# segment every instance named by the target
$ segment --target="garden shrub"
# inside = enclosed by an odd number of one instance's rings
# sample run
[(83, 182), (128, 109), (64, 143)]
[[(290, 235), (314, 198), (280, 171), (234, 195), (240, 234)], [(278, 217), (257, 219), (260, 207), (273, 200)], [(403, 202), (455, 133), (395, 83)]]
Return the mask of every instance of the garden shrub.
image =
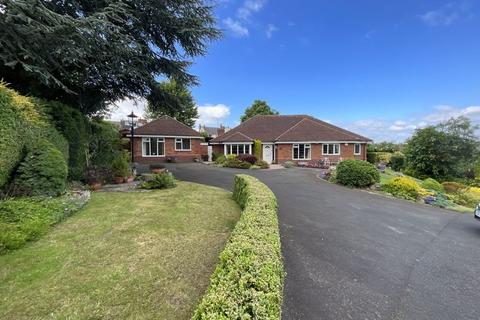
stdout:
[(79, 111), (71, 107), (55, 101), (42, 101), (43, 107), (50, 116), (57, 130), (61, 132), (68, 142), (69, 148), (69, 160), (68, 158), (69, 176), (69, 180), (82, 180), (85, 178), (86, 166), (90, 135), (90, 128), (89, 119)]
[(423, 180), (421, 184), (421, 187), (425, 189), (437, 191), (436, 192), (444, 193), (445, 191), (445, 190), (442, 184), (439, 183), (439, 182), (432, 178), (428, 178), (424, 180)]
[(176, 186), (175, 178), (174, 177), (171, 173), (167, 172), (160, 172), (162, 173), (155, 174), (149, 179), (150, 180), (141, 184), (141, 188), (148, 189), (159, 189), (172, 188)]
[(269, 162), (267, 162), (263, 160), (257, 160), (254, 164), (262, 169), (268, 169), (270, 167), (268, 163)]
[(470, 189), (469, 189), (464, 192), (460, 193), (456, 196), (456, 200), (455, 202), (461, 205), (471, 208), (473, 208), (480, 204), (480, 192), (471, 191)]
[(391, 194), (396, 197), (412, 200), (416, 200), (420, 193), (422, 188), (420, 186), (414, 179), (407, 177), (396, 177), (391, 180), (382, 186), (382, 190)]
[(216, 164), (224, 164), (226, 160), (226, 158), (224, 154), (217, 154), (217, 155), (214, 160)]
[(227, 157), (227, 159), (224, 164), (224, 167), (235, 168), (245, 169), (249, 169), (252, 165), (248, 162), (241, 161), (239, 158), (235, 157)]
[(88, 201), (90, 194), (86, 192), (80, 195), (68, 195), (56, 198), (43, 198), (39, 197), (21, 198), (11, 198), (0, 202), (0, 254), (22, 247), (27, 242), (37, 239), (42, 235), (46, 233), (50, 226), (60, 221), (78, 210)]
[(11, 180), (11, 175), (26, 153), (24, 151), (27, 144), (34, 144), (38, 138), (44, 138), (54, 144), (56, 148), (60, 150), (65, 158), (68, 159), (68, 145), (66, 141), (50, 122), (48, 117), (44, 114), (42, 109), (34, 99), (20, 95), (0, 82), (0, 109), (1, 113), (0, 122), (0, 188), (5, 187), (7, 183)]
[(112, 163), (118, 156), (121, 152), (121, 150), (129, 150), (129, 148), (123, 148), (122, 143), (117, 126), (112, 123), (99, 119), (93, 119), (90, 124), (89, 148), (90, 162), (92, 166), (111, 169)]
[(392, 153), (388, 152), (367, 152), (367, 161), (370, 163), (375, 164), (379, 163), (390, 164)]
[(370, 163), (360, 160), (352, 160), (351, 159), (340, 162), (336, 168), (336, 179), (337, 183), (347, 186), (352, 187), (367, 187), (372, 185), (380, 181), (380, 174), (376, 168)]
[(405, 157), (402, 153), (398, 152), (392, 154), (390, 160), (390, 164), (391, 168), (395, 171), (400, 171), (404, 169), (405, 167)]
[(443, 182), (442, 185), (446, 193), (456, 194), (459, 193), (463, 190), (467, 188), (467, 186), (456, 182)]
[(287, 161), (282, 164), (283, 166), (283, 167), (287, 168), (291, 168), (291, 167), (295, 166), (295, 163), (291, 161)]
[(111, 167), (112, 165), (112, 171), (115, 177), (128, 177), (130, 174), (129, 164), (127, 158), (128, 157), (126, 153), (121, 153), (117, 155), (117, 156), (113, 161)]
[(241, 154), (238, 156), (238, 160), (245, 162), (247, 162), (251, 164), (252, 166), (257, 160), (257, 159), (254, 155), (246, 154)]
[(261, 141), (257, 139), (257, 140), (254, 141), (254, 147), (253, 145), (254, 154), (257, 159), (261, 159), (262, 151), (262, 145)]
[(247, 175), (237, 175), (235, 179), (234, 198), (243, 210), (226, 246), (220, 256), (219, 262), (210, 280), (210, 285), (195, 311), (192, 319), (280, 319), (283, 292), (284, 273), (278, 224), (276, 198), (272, 191), (257, 179)]
[(50, 142), (44, 139), (40, 139), (34, 144), (30, 145), (27, 149), (27, 154), (16, 171), (13, 183), (13, 194), (18, 195), (27, 195), (31, 196), (42, 195), (55, 196), (60, 194), (65, 191), (68, 169), (66, 161), (61, 152), (54, 147)]

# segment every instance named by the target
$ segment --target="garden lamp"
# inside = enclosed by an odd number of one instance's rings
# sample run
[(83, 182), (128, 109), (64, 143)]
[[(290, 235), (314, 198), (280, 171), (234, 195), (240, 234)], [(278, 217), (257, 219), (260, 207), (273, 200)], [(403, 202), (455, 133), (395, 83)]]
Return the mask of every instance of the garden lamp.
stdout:
[(135, 115), (132, 110), (131, 114), (130, 114), (126, 117), (130, 118), (131, 134), (130, 140), (131, 162), (133, 166), (134, 158), (134, 148), (133, 144), (134, 134), (135, 118), (139, 117)]

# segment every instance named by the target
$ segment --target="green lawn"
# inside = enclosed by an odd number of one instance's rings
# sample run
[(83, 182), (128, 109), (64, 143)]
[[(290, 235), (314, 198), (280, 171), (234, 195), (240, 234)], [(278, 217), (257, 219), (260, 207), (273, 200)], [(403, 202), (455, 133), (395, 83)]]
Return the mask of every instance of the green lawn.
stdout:
[(40, 240), (21, 249), (0, 257), (0, 319), (188, 319), (208, 285), (210, 276), (229, 235), (240, 215), (240, 209), (231, 197), (231, 193), (215, 188), (191, 183), (179, 182), (177, 188), (139, 193), (94, 193), (91, 200), (84, 209), (57, 226)]

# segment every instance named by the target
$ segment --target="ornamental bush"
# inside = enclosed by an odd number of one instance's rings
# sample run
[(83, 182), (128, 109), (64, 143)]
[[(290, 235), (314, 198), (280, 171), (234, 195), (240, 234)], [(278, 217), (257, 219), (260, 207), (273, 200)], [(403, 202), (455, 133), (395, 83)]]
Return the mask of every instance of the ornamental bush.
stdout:
[(282, 166), (288, 169), (289, 168), (291, 168), (295, 166), (295, 163), (291, 161), (287, 161), (285, 162), (281, 165), (284, 165)]
[(262, 145), (261, 140), (258, 140), (258, 139), (254, 141), (254, 146), (253, 148), (255, 157), (258, 159), (261, 159), (262, 151)]
[(392, 153), (388, 152), (367, 152), (367, 161), (373, 164), (381, 163), (390, 164)]
[(117, 155), (117, 156), (113, 161), (111, 167), (112, 165), (112, 171), (115, 177), (122, 177), (124, 178), (129, 176), (130, 174), (129, 164), (127, 158), (127, 154), (125, 153), (121, 153)]
[(422, 191), (421, 187), (414, 179), (407, 177), (396, 177), (391, 180), (382, 186), (382, 190), (391, 194), (396, 197), (412, 200), (416, 200), (416, 199)]
[(237, 175), (235, 179), (234, 192), (234, 198), (243, 210), (241, 215), (219, 259), (219, 263), (211, 277), (209, 286), (204, 296), (197, 307), (192, 318), (196, 320), (203, 319), (280, 319), (283, 291), (284, 273), (278, 224), (277, 209), (277, 204), (275, 196), (271, 190), (257, 179), (247, 175)]
[(439, 182), (432, 178), (427, 178), (421, 183), (421, 187), (425, 189), (437, 191), (436, 192), (444, 193), (445, 191), (444, 187)]
[(254, 164), (262, 169), (268, 169), (269, 167), (269, 166), (268, 162), (267, 162), (263, 160), (257, 160)]
[(39, 139), (36, 143), (32, 143), (27, 149), (26, 156), (20, 164), (15, 174), (13, 184), (13, 194), (18, 195), (36, 196), (40, 195), (53, 196), (57, 196), (65, 191), (68, 168), (65, 158), (59, 150), (55, 148), (53, 144), (44, 139)]
[(443, 182), (442, 185), (446, 193), (455, 194), (459, 193), (468, 188), (466, 185), (460, 183), (454, 182), (450, 182), (446, 181), (448, 182)]
[(236, 157), (232, 157), (228, 156), (227, 159), (224, 164), (224, 167), (235, 168), (244, 169), (248, 169), (253, 165), (249, 162), (241, 161), (240, 159)]
[(370, 186), (380, 181), (380, 174), (376, 168), (370, 163), (360, 160), (353, 160), (349, 159), (341, 162), (336, 168), (336, 179), (337, 183), (347, 186), (352, 187), (357, 187), (361, 188)]
[(241, 154), (238, 156), (238, 160), (245, 162), (247, 162), (251, 164), (252, 166), (257, 160), (257, 159), (254, 155), (246, 154)]
[(400, 171), (404, 169), (406, 164), (405, 160), (405, 156), (401, 153), (399, 152), (395, 152), (390, 158), (390, 164), (391, 168), (395, 171)]
[(217, 154), (217, 155), (214, 160), (216, 164), (220, 164), (220, 165), (225, 163), (226, 159), (225, 155), (223, 154)]
[(169, 172), (161, 172), (163, 173), (154, 174), (152, 178), (148, 181), (141, 184), (141, 188), (148, 189), (161, 189), (172, 188), (176, 186), (176, 184), (174, 176)]

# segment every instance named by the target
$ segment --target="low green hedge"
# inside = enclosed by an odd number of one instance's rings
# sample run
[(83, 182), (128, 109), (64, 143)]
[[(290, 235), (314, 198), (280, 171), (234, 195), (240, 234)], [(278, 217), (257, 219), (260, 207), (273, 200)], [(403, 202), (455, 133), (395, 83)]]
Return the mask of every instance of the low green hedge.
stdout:
[(280, 319), (284, 274), (277, 215), (277, 203), (273, 192), (256, 178), (246, 175), (237, 175), (235, 179), (234, 198), (244, 210), (224, 250), (221, 254), (219, 263), (211, 278), (210, 285), (195, 312), (192, 319)]

